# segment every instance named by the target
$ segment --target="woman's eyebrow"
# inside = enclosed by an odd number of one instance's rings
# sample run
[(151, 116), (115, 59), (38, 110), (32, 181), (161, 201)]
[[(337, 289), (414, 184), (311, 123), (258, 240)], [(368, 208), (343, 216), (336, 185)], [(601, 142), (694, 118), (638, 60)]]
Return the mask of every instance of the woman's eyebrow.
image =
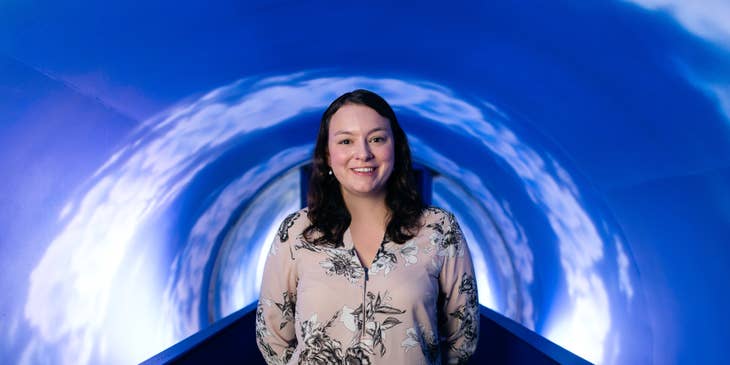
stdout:
[[(371, 133), (378, 132), (383, 131), (383, 132), (387, 131), (387, 129), (382, 127), (377, 127), (367, 132), (366, 135), (373, 134)], [(342, 135), (344, 134), (351, 135), (355, 134), (353, 132), (346, 130), (339, 130), (334, 133), (334, 136)]]
[(387, 129), (382, 127), (378, 127), (373, 129), (367, 133), (368, 135), (373, 133), (381, 131), (383, 132), (387, 131)]

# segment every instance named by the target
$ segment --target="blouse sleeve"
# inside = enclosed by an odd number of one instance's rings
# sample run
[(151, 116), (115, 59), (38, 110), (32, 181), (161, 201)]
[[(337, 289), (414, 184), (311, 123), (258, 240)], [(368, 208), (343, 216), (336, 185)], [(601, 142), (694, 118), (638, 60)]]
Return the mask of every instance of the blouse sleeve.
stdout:
[(265, 264), (256, 316), (256, 332), (257, 344), (267, 364), (286, 364), (291, 357), (297, 344), (295, 333), (294, 312), (295, 314), (297, 276), (296, 263), (292, 246), (294, 239), (289, 237), (289, 229), (293, 225), (298, 213), (294, 213), (284, 220), (273, 242)]
[(465, 364), (476, 349), (478, 341), (479, 327), (479, 314), (477, 288), (471, 256), (458, 223), (453, 215), (449, 213), (448, 217), (450, 229), (445, 232), (444, 247), (444, 259), (439, 278), (441, 292), (439, 297), (440, 301), (439, 331), (446, 364)]

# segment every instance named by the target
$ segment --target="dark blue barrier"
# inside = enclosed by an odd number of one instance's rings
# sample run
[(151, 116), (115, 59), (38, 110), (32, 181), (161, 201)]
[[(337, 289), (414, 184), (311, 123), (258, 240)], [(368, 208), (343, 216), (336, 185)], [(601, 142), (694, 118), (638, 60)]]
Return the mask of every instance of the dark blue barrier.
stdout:
[[(250, 364), (265, 364), (256, 345), (255, 334), (255, 315), (257, 302), (254, 303), (224, 318), (142, 363), (142, 365), (173, 364), (177, 365), (196, 364), (239, 364), (243, 362)], [(476, 364), (528, 364), (532, 365), (551, 364), (573, 364), (582, 365), (590, 363), (533, 332), (516, 322), (492, 310), (481, 306), (480, 339), (478, 349), (469, 363)]]

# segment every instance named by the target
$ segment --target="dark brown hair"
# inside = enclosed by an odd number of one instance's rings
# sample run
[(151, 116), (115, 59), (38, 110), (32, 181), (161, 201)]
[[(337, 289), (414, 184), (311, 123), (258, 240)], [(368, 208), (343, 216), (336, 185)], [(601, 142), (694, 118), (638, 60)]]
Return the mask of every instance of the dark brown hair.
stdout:
[(390, 211), (390, 219), (386, 228), (386, 238), (397, 243), (403, 243), (410, 239), (418, 232), (421, 215), (425, 207), (416, 185), (413, 172), (410, 149), (405, 133), (400, 126), (393, 110), (383, 98), (371, 91), (359, 89), (344, 94), (334, 100), (322, 115), (312, 163), (312, 170), (307, 198), (308, 202), (308, 215), (311, 225), (304, 230), (303, 235), (306, 241), (315, 244), (324, 244), (333, 243), (338, 246), (342, 244), (342, 239), (345, 231), (350, 224), (351, 218), (341, 194), (340, 185), (336, 178), (328, 173), (330, 168), (327, 163), (329, 127), (331, 118), (343, 105), (350, 104), (364, 105), (373, 109), (379, 114), (389, 120), (394, 139), (395, 165), (386, 185), (386, 204)]

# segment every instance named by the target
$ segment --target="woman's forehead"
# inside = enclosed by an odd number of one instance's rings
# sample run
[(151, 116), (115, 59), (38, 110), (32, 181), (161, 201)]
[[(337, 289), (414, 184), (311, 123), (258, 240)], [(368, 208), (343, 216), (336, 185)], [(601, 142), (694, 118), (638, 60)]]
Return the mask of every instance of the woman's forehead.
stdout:
[(332, 136), (343, 134), (368, 134), (380, 131), (391, 132), (390, 121), (378, 113), (373, 109), (367, 106), (356, 104), (347, 104), (342, 106), (339, 110), (332, 115), (329, 125), (329, 134)]

